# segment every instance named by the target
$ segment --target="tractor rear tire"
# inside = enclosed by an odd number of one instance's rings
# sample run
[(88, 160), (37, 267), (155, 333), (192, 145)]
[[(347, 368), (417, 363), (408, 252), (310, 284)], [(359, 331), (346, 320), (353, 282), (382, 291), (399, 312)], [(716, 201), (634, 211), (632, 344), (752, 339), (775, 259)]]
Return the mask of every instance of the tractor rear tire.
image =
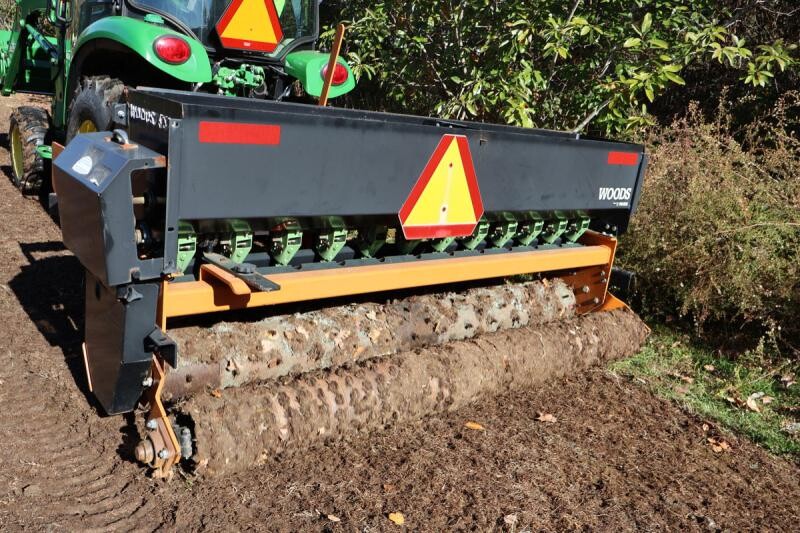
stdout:
[(11, 175), (13, 183), (24, 195), (37, 196), (40, 192), (46, 178), (45, 161), (37, 151), (38, 146), (46, 144), (50, 125), (49, 117), (45, 110), (34, 107), (23, 106), (16, 109), (12, 114), (10, 118), (8, 139), (11, 158)]
[(115, 120), (114, 114), (116, 105), (121, 102), (125, 86), (120, 80), (106, 76), (84, 78), (73, 99), (70, 108), (66, 139), (67, 143), (80, 133), (88, 133), (98, 131), (109, 131), (113, 129)]

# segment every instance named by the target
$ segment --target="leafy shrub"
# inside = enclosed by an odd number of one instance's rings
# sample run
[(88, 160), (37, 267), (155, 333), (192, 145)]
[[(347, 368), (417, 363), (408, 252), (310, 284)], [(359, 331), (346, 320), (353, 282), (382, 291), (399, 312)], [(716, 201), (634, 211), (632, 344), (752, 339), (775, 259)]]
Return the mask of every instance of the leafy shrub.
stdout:
[(782, 336), (796, 347), (800, 326), (800, 140), (786, 132), (786, 117), (800, 109), (800, 96), (790, 93), (780, 103), (771, 118), (754, 122), (736, 138), (726, 122), (727, 112), (721, 108), (717, 122), (705, 122), (694, 105), (686, 117), (654, 132), (649, 140), (651, 155), (642, 202), (621, 247), (623, 264), (639, 273), (642, 304), (646, 311), (659, 314), (677, 309), (694, 320), (700, 328), (709, 323), (728, 322), (755, 325), (762, 331)]
[[(733, 73), (733, 82), (760, 89), (796, 66), (796, 45), (780, 37), (764, 36), (765, 41), (751, 42), (742, 37), (744, 14), (749, 10), (712, 0), (607, 0), (566, 2), (553, 0), (510, 1), (482, 0), (434, 0), (423, 2), (336, 0), (325, 4), (328, 21), (340, 18), (352, 20), (347, 40), (349, 59), (361, 81), (352, 103), (359, 107), (550, 128), (583, 130), (593, 120), (593, 132), (609, 133), (636, 130), (649, 122), (648, 107), (662, 94), (685, 83), (684, 76), (699, 66), (714, 64)], [(703, 76), (695, 85), (707, 85), (709, 80)]]

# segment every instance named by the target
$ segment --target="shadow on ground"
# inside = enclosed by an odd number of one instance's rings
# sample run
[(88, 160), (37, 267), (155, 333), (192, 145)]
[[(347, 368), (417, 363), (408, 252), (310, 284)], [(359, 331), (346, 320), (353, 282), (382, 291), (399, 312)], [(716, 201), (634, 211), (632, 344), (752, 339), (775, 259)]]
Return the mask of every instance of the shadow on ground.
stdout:
[(17, 298), (22, 308), (43, 337), (50, 345), (59, 347), (78, 387), (86, 397), (88, 402), (96, 408), (97, 404), (90, 392), (85, 373), (82, 351), (83, 325), (84, 311), (83, 307), (84, 271), (78, 260), (68, 252), (62, 243), (57, 241), (20, 243), (20, 247), (27, 261), (26, 265), (21, 265), (19, 273), (9, 282), (9, 286)]

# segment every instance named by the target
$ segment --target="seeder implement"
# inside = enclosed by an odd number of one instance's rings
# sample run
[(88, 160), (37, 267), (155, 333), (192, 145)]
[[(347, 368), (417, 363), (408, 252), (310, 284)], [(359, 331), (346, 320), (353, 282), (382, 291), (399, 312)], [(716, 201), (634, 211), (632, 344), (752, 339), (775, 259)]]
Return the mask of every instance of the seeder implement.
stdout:
[[(202, 416), (219, 417), (219, 412), (190, 395), (207, 396), (210, 389), (236, 418), (225, 388), (241, 387), (231, 399), (282, 377), (280, 387), (312, 389), (320, 383), (359, 384), (340, 405), (337, 399), (318, 401), (342, 413), (336, 434), (350, 418), (367, 428), (373, 423), (354, 415), (367, 403), (380, 404), (381, 385), (364, 392), (386, 365), (401, 373), (411, 351), (511, 328), (545, 328), (557, 319), (625, 306), (609, 293), (618, 233), (624, 232), (640, 195), (646, 157), (641, 146), (580, 137), (574, 134), (171, 91), (142, 89), (127, 93), (127, 130), (78, 135), (54, 162), (54, 176), (64, 240), (86, 269), (86, 365), (95, 396), (109, 415), (131, 411), (144, 400), (149, 410), (145, 435), (136, 455), (164, 476), (180, 461), (221, 473), (228, 463), (215, 455), (227, 445)], [(242, 324), (238, 332), (216, 338), (213, 353), (172, 327), (191, 316), (436, 286), (453, 287), (466, 281), (473, 285), (448, 296), (419, 295), (384, 306), (371, 304), (284, 318), (275, 323)], [(261, 442), (294, 443), (283, 416), (303, 407), (283, 391), (270, 396), (277, 438)], [(257, 459), (245, 435), (272, 430), (249, 426), (237, 434), (225, 420), (231, 453), (239, 466)], [(533, 274), (542, 281), (506, 287), (502, 279)], [(402, 394), (428, 394), (424, 367), (413, 367), (420, 389)], [(291, 376), (339, 366), (328, 378), (314, 374), (289, 383)], [(235, 353), (217, 353), (238, 339), (255, 340)], [(403, 395), (404, 405), (439, 406), (441, 402), (417, 402)], [(522, 350), (511, 365), (526, 365)], [(423, 414), (413, 411), (395, 413), (399, 418)]]

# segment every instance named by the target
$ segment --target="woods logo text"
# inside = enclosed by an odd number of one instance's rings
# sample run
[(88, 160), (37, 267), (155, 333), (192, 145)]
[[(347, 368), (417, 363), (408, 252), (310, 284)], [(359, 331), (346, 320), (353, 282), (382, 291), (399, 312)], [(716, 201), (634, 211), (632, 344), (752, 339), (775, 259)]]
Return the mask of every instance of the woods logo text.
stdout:
[(627, 201), (631, 199), (632, 193), (632, 188), (599, 188), (599, 200), (604, 201)]

